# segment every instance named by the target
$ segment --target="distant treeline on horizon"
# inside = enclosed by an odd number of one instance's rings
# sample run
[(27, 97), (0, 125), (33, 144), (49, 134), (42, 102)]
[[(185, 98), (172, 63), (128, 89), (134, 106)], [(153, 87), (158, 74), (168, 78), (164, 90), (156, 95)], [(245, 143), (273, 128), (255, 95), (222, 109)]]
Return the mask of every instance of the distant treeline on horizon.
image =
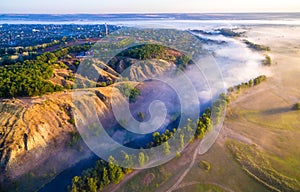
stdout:
[(0, 14), (0, 21), (4, 22), (5, 21), (38, 21), (42, 22), (51, 21), (61, 22), (76, 21), (94, 21), (105, 20), (109, 21), (120, 20), (153, 20), (157, 19), (180, 20), (231, 20), (235, 19), (244, 20), (264, 20), (266, 19), (271, 20), (294, 19), (300, 19), (300, 13), (281, 13), (162, 13), (154, 14), (156, 13), (146, 14), (133, 14), (135, 13), (127, 14)]

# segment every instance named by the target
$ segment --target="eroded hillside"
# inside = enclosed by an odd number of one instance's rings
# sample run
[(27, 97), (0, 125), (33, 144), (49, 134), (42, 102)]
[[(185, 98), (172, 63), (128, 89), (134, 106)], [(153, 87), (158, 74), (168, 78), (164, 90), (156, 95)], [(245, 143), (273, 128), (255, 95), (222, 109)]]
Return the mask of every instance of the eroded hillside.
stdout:
[[(14, 179), (28, 172), (41, 164), (64, 149), (68, 152), (67, 148), (67, 143), (70, 138), (70, 133), (75, 132), (74, 120), (72, 116), (72, 109), (73, 105), (71, 92), (66, 92), (64, 93), (58, 93), (36, 98), (25, 98), (6, 100), (2, 100), (0, 104), (0, 141), (1, 172), (7, 174), (1, 175), (1, 179), (5, 179), (7, 177)], [(92, 90), (90, 91), (97, 94), (91, 94), (97, 105), (96, 108), (103, 116), (109, 113), (109, 107), (107, 99), (110, 97), (111, 87), (106, 87), (104, 88), (97, 88), (97, 91)], [(74, 158), (74, 162), (78, 160)]]
[[(75, 66), (67, 66), (67, 68), (54, 68), (53, 76), (49, 80), (52, 84), (64, 87), (72, 87), (85, 92), (85, 96), (81, 98), (82, 104), (80, 110), (76, 118), (73, 115), (75, 108), (73, 95), (74, 91), (68, 90), (38, 97), (24, 97), (0, 100), (0, 165), (1, 173), (0, 177), (1, 183), (10, 183), (13, 181), (17, 181), (19, 189), (26, 191), (35, 190), (65, 169), (75, 163), (90, 156), (91, 153), (85, 145), (77, 146), (73, 143), (78, 141), (78, 132), (75, 126), (75, 122), (82, 114), (93, 113), (89, 108), (88, 102), (92, 101), (98, 116), (103, 123), (108, 127), (112, 127), (116, 125), (111, 108), (110, 102), (113, 87), (123, 83), (124, 79), (135, 81), (139, 81), (162, 75), (171, 70), (178, 68), (184, 69), (189, 64), (189, 59), (180, 52), (160, 46), (152, 46), (151, 48), (144, 49), (150, 53), (152, 48), (160, 51), (156, 54), (153, 54), (146, 58), (139, 58), (123, 55), (107, 65), (95, 59), (89, 59), (81, 60), (81, 65), (86, 66), (87, 74), (89, 75), (75, 74)], [(154, 86), (156, 82), (150, 82), (149, 85), (128, 81), (128, 83), (138, 85), (139, 89), (145, 90), (147, 97), (141, 96), (142, 105), (138, 102), (132, 105), (133, 115), (138, 115), (141, 111), (141, 107), (145, 105), (147, 99), (154, 97), (147, 90), (147, 86)], [(114, 91), (115, 104), (124, 102), (124, 93)], [(23, 186), (26, 182), (38, 181), (42, 183), (27, 184), (32, 188), (28, 189)], [(139, 49), (132, 49), (131, 51), (139, 53)], [(15, 187), (9, 184), (8, 190)]]

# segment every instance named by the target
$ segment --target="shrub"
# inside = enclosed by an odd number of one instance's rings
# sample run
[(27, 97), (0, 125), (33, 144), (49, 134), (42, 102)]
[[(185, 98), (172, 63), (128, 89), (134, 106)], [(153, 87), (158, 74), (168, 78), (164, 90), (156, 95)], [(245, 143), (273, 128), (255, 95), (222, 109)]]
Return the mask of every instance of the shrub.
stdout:
[(211, 164), (208, 162), (203, 160), (203, 162), (202, 160), (199, 164), (199, 167), (205, 170), (206, 171), (210, 171), (211, 168)]
[(292, 109), (295, 110), (300, 110), (300, 102), (299, 102), (295, 104), (294, 105)]
[(73, 125), (75, 125), (75, 120), (76, 119), (72, 118), (68, 121)]
[(136, 88), (128, 83), (124, 83), (126, 84), (123, 84), (117, 87), (119, 89), (123, 96), (127, 97), (128, 99), (129, 97), (129, 102), (135, 102), (138, 96), (141, 94), (139, 89)]
[(262, 62), (262, 64), (266, 66), (270, 66), (272, 64), (271, 57), (267, 55), (265, 55), (265, 58)]
[(145, 114), (143, 112), (139, 112), (138, 115), (139, 120), (143, 121), (145, 118)]

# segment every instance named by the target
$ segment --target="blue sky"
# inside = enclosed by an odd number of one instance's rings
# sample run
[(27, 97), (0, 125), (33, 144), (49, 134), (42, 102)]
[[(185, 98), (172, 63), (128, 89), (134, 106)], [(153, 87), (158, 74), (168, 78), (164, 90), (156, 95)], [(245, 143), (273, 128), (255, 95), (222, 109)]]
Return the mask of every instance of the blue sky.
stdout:
[(178, 13), (182, 12), (187, 13), (216, 12), (300, 12), (300, 0), (104, 0), (83, 0), (85, 1), (77, 0), (0, 0), (0, 13)]

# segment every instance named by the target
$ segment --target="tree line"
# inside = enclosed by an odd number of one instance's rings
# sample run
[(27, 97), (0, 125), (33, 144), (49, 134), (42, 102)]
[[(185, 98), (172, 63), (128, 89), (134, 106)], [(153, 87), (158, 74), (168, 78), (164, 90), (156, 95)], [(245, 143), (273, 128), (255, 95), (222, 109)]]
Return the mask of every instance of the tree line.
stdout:
[(266, 46), (253, 43), (245, 39), (245, 40), (242, 41), (251, 49), (258, 51), (271, 51), (270, 47)]
[(259, 76), (253, 79), (251, 79), (247, 82), (244, 82), (240, 84), (233, 87), (229, 87), (227, 91), (230, 93), (235, 91), (239, 92), (241, 89), (256, 86), (267, 80), (267, 77), (264, 75), (260, 75), (262, 76)]
[(131, 58), (140, 60), (155, 59), (160, 59), (172, 62), (178, 67), (183, 70), (184, 69), (190, 64), (192, 64), (190, 57), (180, 53), (177, 51), (162, 45), (156, 44), (145, 44), (141, 45), (135, 46), (123, 51), (110, 61), (109, 64), (112, 68), (116, 69), (118, 64), (120, 61), (125, 59), (126, 58)]
[[(78, 45), (74, 46), (64, 47), (54, 51), (42, 53), (43, 54), (39, 54), (33, 51), (28, 52), (28, 55), (24, 55), (19, 57), (19, 55), (17, 59), (12, 59), (11, 56), (12, 55), (25, 52), (25, 49), (19, 48), (18, 49), (14, 48), (4, 49), (0, 49), (0, 54), (2, 53), (9, 54), (3, 57), (2, 56), (1, 64), (2, 66), (6, 65), (10, 65), (14, 64), (28, 60), (36, 60), (46, 62), (50, 62), (51, 63), (55, 62), (59, 59), (63, 58), (68, 57), (69, 54), (74, 53), (78, 53), (85, 52), (91, 49), (92, 45), (87, 43), (86, 44)], [(50, 46), (54, 46), (56, 43), (56, 41), (49, 45)], [(46, 44), (45, 47), (49, 47)]]

